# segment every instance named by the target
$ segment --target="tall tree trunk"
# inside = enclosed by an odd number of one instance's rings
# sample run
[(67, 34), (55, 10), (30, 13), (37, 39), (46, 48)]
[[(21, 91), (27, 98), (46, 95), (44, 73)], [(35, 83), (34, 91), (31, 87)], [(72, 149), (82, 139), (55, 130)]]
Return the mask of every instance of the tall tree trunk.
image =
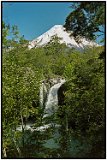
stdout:
[(67, 112), (65, 116), (66, 124), (66, 132), (68, 132), (68, 116)]
[(7, 157), (6, 148), (3, 148), (3, 155), (5, 159)]
[(21, 114), (21, 118), (22, 130), (22, 145), (24, 148), (24, 125), (22, 113)]
[(20, 158), (21, 158), (21, 151), (19, 147), (16, 142), (15, 138), (13, 136), (13, 141), (15, 145), (15, 146)]

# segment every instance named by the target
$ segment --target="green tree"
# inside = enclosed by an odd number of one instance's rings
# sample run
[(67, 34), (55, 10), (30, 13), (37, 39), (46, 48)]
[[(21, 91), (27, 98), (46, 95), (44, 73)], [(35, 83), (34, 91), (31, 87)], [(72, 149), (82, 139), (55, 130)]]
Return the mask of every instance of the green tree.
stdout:
[[(105, 106), (105, 97), (104, 90), (105, 86), (104, 73), (104, 63), (103, 59), (100, 59), (100, 53), (102, 53), (102, 48), (98, 48), (100, 49), (93, 49), (88, 51), (84, 54), (70, 55), (72, 56), (72, 60), (71, 64), (68, 64), (65, 70), (65, 76), (66, 76), (68, 80), (67, 84), (68, 83), (65, 87), (67, 87), (65, 93), (65, 102), (66, 106), (68, 109), (68, 123), (70, 128), (75, 131), (75, 134), (77, 134), (82, 137), (83, 136), (87, 136), (89, 142), (92, 146), (92, 150), (94, 150), (94, 153), (92, 152), (88, 155), (92, 158), (104, 157), (105, 155), (104, 143), (105, 139), (104, 140), (105, 120), (105, 112), (104, 114)], [(97, 140), (96, 138), (97, 135)]]
[(2, 48), (4, 48), (7, 44), (7, 37), (9, 33), (10, 26), (5, 24), (5, 22), (2, 22)]
[(69, 30), (73, 31), (73, 36), (76, 37), (80, 36), (85, 37), (91, 40), (96, 39), (96, 36), (101, 36), (103, 34), (104, 37), (105, 17), (105, 6), (106, 4), (107, 3), (99, 1), (101, 2), (77, 2), (72, 4), (71, 9), (72, 7), (72, 12), (67, 16), (64, 27), (67, 29), (65, 30)]
[[(3, 130), (3, 137), (4, 135), (3, 141), (3, 145), (5, 149), (11, 144), (11, 137), (13, 138), (14, 136), (13, 137), (11, 136), (9, 135), (15, 134), (17, 126), (21, 123), (22, 127), (23, 135), (24, 133), (24, 118), (27, 118), (32, 115), (37, 115), (38, 111), (38, 109), (34, 109), (32, 105), (32, 102), (33, 100), (38, 101), (39, 97), (39, 89), (41, 78), (41, 73), (37, 68), (34, 70), (32, 65), (29, 64), (27, 60), (26, 48), (20, 48), (18, 51), (14, 49), (15, 50), (11, 50), (7, 55), (7, 53), (3, 53), (3, 59), (2, 72), (3, 70), (2, 81), (3, 88), (2, 92), (3, 94), (2, 98), (3, 102), (2, 110), (3, 120), (2, 118)], [(15, 143), (15, 139), (14, 138), (14, 143)], [(16, 145), (16, 144), (13, 145), (17, 146)]]
[(3, 51), (9, 51), (9, 50), (17, 48), (17, 49), (21, 47), (24, 47), (28, 45), (28, 40), (25, 40), (24, 35), (22, 36), (20, 36), (19, 30), (17, 26), (16, 25), (10, 26), (12, 25), (6, 24), (3, 20), (2, 25), (2, 41), (3, 39), (2, 43), (2, 47)]

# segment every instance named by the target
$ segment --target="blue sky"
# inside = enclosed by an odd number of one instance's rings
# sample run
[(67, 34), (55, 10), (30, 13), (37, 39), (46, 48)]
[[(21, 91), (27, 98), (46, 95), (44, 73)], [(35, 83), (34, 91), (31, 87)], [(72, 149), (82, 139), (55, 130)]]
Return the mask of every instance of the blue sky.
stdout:
[(19, 29), (21, 35), (24, 35), (25, 38), (29, 40), (31, 40), (37, 37), (48, 30), (53, 26), (59, 24), (63, 25), (67, 16), (71, 11), (70, 5), (71, 7), (71, 2), (10, 2), (3, 2), (3, 13), (2, 15), (5, 22), (10, 24), (11, 25), (17, 25)]

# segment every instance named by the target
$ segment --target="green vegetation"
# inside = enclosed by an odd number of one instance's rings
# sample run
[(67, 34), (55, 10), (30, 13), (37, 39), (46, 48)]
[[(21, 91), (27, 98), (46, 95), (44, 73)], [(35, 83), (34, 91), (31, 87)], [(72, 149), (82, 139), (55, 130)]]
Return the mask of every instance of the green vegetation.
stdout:
[(104, 132), (105, 134), (105, 104), (104, 106), (105, 98), (105, 92), (104, 67), (104, 59), (99, 59), (100, 55), (102, 52), (102, 48), (94, 48), (96, 49), (91, 49), (87, 51), (83, 54), (77, 53), (73, 53), (70, 55), (71, 59), (71, 62), (66, 65), (64, 72), (64, 76), (66, 77), (67, 81), (64, 85), (63, 90), (65, 96), (64, 101), (64, 105), (60, 106), (59, 114), (61, 118), (60, 119), (65, 122), (63, 122), (63, 127), (61, 127), (66, 129), (66, 125), (67, 127), (68, 125), (69, 131), (74, 132), (77, 137), (87, 137), (87, 143), (92, 145), (92, 148), (89, 154), (86, 154), (91, 158), (96, 158), (100, 157), (100, 158), (104, 156), (104, 151), (105, 137)]
[[(2, 68), (2, 137), (2, 157), (5, 158), (105, 158), (105, 76), (105, 52), (104, 47), (100, 47), (87, 49), (82, 53), (73, 49), (68, 48), (63, 44), (59, 44), (57, 37), (53, 37), (52, 41), (44, 47), (34, 48), (29, 50), (27, 46), (28, 42), (24, 38), (19, 36), (17, 27), (15, 26), (11, 27), (3, 23), (3, 33), (2, 35), (3, 39)], [(59, 105), (57, 112), (49, 118), (46, 119), (46, 123), (54, 122), (61, 126), (56, 130), (54, 125), (47, 129), (45, 132), (25, 130), (24, 125), (27, 121), (29, 117), (35, 121), (35, 128), (43, 125), (43, 109), (39, 103), (39, 91), (42, 80), (45, 80), (54, 77), (64, 77), (66, 81), (62, 88), (63, 100)], [(47, 147), (43, 144), (49, 140), (52, 142), (52, 138), (59, 145), (52, 148)], [(73, 147), (73, 143), (77, 141), (79, 142), (75, 150), (79, 150), (74, 155)], [(13, 36), (12, 40), (8, 40), (7, 37), (10, 32), (10, 29)], [(21, 124), (22, 128), (22, 132), (18, 131), (17, 128)], [(93, 38), (93, 29), (92, 34), (87, 35), (91, 38)], [(86, 5), (87, 11), (89, 11), (90, 6)], [(97, 26), (101, 23), (101, 26), (103, 23), (99, 20)], [(93, 4), (92, 12), (95, 9)], [(84, 146), (85, 142), (88, 146)], [(83, 148), (77, 148), (83, 146)]]
[[(74, 133), (80, 137), (84, 136), (87, 137), (88, 141), (93, 147), (89, 157), (96, 158), (100, 157), (104, 157), (104, 123), (105, 119), (104, 115), (104, 98), (105, 100), (104, 89), (105, 85), (104, 78), (104, 59), (99, 58), (102, 52), (103, 52), (103, 48), (101, 47), (88, 50), (84, 53), (78, 53), (80, 52), (70, 50), (66, 51), (66, 46), (64, 49), (64, 46), (59, 44), (50, 46), (47, 46), (43, 48), (38, 48), (29, 50), (25, 47), (20, 47), (18, 50), (15, 48), (8, 52), (3, 52), (2, 71), (2, 87), (3, 85), (2, 94), (3, 94), (2, 99), (2, 109), (3, 143), (3, 151), (7, 150), (7, 152), (11, 157), (12, 145), (14, 150), (17, 154), (13, 155), (19, 157), (24, 157), (26, 153), (24, 155), (23, 146), (25, 149), (25, 133), (23, 125), (23, 121), (29, 117), (36, 116), (35, 126), (42, 124), (41, 119), (42, 117), (40, 116), (42, 112), (41, 108), (38, 103), (39, 99), (39, 91), (41, 80), (46, 79), (49, 77), (54, 77), (59, 75), (66, 78), (65, 89), (64, 94), (65, 96), (64, 101), (64, 105), (60, 106), (58, 116), (56, 112), (56, 122), (62, 126), (60, 130), (61, 134), (62, 134), (61, 147), (68, 148), (68, 144), (64, 145), (67, 140), (68, 134)], [(57, 152), (63, 157), (67, 157), (69, 151), (64, 151), (64, 155), (58, 150)], [(19, 124), (22, 124), (22, 133), (15, 130)], [(42, 159), (42, 154), (38, 155), (32, 151), (32, 156), (41, 157)], [(22, 137), (22, 146), (18, 145), (18, 140)], [(34, 100), (36, 108), (33, 107), (32, 103)], [(68, 130), (65, 128), (68, 124)], [(39, 141), (38, 140), (38, 135), (35, 140)], [(38, 149), (41, 145), (39, 143)], [(52, 156), (53, 152), (49, 154)], [(49, 122), (52, 120), (46, 120)], [(46, 137), (43, 134), (42, 137)], [(44, 157), (46, 157), (46, 151)]]
[(77, 38), (79, 37), (77, 36), (81, 36), (92, 40), (97, 38), (99, 36), (104, 36), (105, 18), (105, 2), (101, 2), (102, 1), (98, 2), (77, 2), (72, 4), (71, 7), (73, 11), (67, 16), (64, 27), (68, 30), (74, 31), (73, 32), (73, 36)]

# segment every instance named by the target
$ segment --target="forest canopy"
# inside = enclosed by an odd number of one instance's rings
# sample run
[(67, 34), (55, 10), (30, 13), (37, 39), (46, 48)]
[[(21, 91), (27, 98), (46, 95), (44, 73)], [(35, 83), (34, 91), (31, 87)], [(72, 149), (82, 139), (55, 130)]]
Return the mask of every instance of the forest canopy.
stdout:
[(76, 36), (81, 36), (87, 38), (91, 40), (96, 40), (97, 37), (103, 35), (104, 38), (105, 30), (105, 2), (101, 2), (101, 1), (99, 2), (80, 2), (72, 3), (71, 7), (72, 11), (67, 17), (65, 21), (64, 28), (65, 26), (66, 30), (70, 30), (73, 31), (73, 36), (78, 37)]

